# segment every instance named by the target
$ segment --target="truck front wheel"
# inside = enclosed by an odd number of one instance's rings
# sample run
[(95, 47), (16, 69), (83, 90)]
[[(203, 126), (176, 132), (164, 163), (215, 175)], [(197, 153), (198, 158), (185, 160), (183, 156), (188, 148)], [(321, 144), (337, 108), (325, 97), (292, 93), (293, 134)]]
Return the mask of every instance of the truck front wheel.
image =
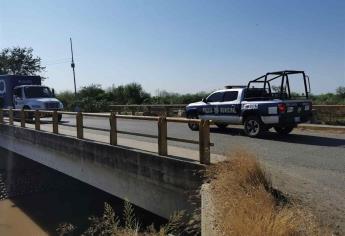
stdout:
[(292, 126), (286, 126), (282, 127), (274, 127), (275, 131), (280, 135), (286, 135), (290, 133), (295, 128)]
[(259, 117), (255, 116), (250, 116), (246, 118), (244, 122), (244, 131), (247, 136), (252, 137), (256, 137), (260, 135), (263, 130), (263, 125)]

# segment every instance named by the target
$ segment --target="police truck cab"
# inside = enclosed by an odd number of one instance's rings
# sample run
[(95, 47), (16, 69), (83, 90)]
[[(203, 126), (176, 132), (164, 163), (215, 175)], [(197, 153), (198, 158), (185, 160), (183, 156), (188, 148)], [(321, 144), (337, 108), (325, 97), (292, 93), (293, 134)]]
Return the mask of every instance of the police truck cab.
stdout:
[[(312, 113), (312, 105), (309, 99), (310, 88), (309, 77), (302, 71), (285, 70), (285, 71), (270, 72), (251, 81), (245, 86), (227, 86), (223, 89), (214, 92), (199, 102), (189, 104), (186, 108), (186, 118), (211, 120), (220, 128), (224, 128), (230, 124), (243, 124), (245, 134), (251, 137), (259, 136), (262, 132), (274, 128), (278, 134), (288, 134), (300, 123), (310, 121)], [(299, 93), (291, 91), (291, 84), (296, 84), (293, 80), (300, 80), (300, 84), (298, 89)], [(193, 130), (198, 130), (198, 123), (191, 122), (187, 125)]]

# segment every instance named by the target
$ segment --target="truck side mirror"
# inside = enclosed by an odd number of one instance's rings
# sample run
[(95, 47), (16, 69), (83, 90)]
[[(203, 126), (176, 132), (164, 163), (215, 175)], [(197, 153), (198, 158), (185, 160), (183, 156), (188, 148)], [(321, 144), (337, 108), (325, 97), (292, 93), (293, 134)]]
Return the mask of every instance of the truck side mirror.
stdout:
[(53, 97), (55, 97), (55, 91), (53, 87), (52, 92)]
[(202, 100), (202, 102), (207, 103), (207, 100), (205, 96)]

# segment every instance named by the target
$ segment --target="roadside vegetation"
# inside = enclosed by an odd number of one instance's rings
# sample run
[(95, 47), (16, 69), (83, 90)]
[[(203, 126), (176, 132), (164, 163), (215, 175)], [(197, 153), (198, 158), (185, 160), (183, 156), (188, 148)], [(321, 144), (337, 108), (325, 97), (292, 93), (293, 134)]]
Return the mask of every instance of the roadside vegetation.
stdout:
[[(82, 111), (91, 112), (105, 112), (110, 110), (109, 105), (148, 104), (187, 104), (192, 102), (201, 101), (201, 99), (209, 94), (209, 92), (203, 92), (188, 94), (171, 93), (166, 91), (158, 91), (154, 96), (144, 90), (140, 84), (136, 83), (131, 83), (126, 85), (114, 86), (104, 89), (103, 89), (101, 85), (94, 84), (83, 87), (79, 90), (77, 95), (78, 105)], [(335, 93), (331, 93), (318, 95), (311, 95), (314, 104), (345, 104), (345, 87), (338, 87)], [(66, 110), (72, 111), (76, 105), (74, 94), (70, 91), (63, 91), (56, 96), (63, 102)]]
[(82, 111), (93, 112), (105, 112), (110, 110), (109, 105), (147, 104), (186, 104), (200, 100), (208, 94), (203, 92), (192, 94), (185, 94), (171, 93), (164, 91), (157, 91), (157, 95), (152, 95), (144, 90), (140, 84), (136, 83), (131, 83), (126, 85), (114, 86), (104, 89), (100, 85), (94, 84), (83, 87), (77, 92), (77, 103), (76, 103), (74, 95), (71, 91), (66, 91), (62, 92), (57, 95), (58, 99), (63, 102), (66, 110), (73, 110), (76, 105), (77, 104)]
[[(84, 236), (94, 236), (98, 235), (111, 236), (157, 236), (180, 235), (182, 231), (183, 219), (183, 212), (178, 212), (172, 215), (167, 224), (163, 225), (158, 229), (155, 228), (153, 224), (145, 228), (142, 227), (140, 223), (136, 218), (133, 206), (126, 200), (124, 204), (124, 209), (123, 216), (121, 219), (117, 216), (112, 207), (107, 203), (104, 204), (104, 211), (102, 216), (93, 216), (89, 217), (89, 227), (81, 234)], [(56, 230), (59, 236), (68, 235), (75, 235), (74, 232), (76, 230), (76, 226), (75, 226), (70, 223), (61, 223)]]
[(237, 153), (227, 161), (216, 164), (210, 167), (207, 172), (210, 184), (210, 190), (213, 207), (213, 214), (215, 229), (218, 235), (244, 235), (248, 236), (255, 235), (277, 236), (300, 235), (331, 235), (327, 230), (320, 228), (316, 218), (291, 200), (282, 195), (279, 191), (273, 189), (271, 184), (266, 174), (254, 156), (242, 151)]

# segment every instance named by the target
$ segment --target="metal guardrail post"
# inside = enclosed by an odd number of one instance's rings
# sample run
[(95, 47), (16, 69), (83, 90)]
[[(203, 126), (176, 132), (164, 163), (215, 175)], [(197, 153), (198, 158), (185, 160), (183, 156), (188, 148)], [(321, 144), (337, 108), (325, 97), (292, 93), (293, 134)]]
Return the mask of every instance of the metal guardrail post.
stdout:
[(21, 127), (25, 127), (25, 110), (22, 108), (20, 113)]
[(14, 117), (14, 116), (12, 108), (10, 108), (9, 111), (9, 124), (12, 125), (13, 125), (14, 121), (13, 123)]
[(52, 120), (53, 118), (53, 133), (58, 134), (58, 115), (57, 111), (53, 111)]
[(78, 112), (76, 116), (76, 122), (77, 134), (77, 138), (82, 139), (83, 139), (84, 135), (83, 134), (83, 116), (81, 112)]
[(0, 109), (0, 124), (3, 124), (4, 123), (3, 116), (3, 109)]
[(110, 144), (113, 145), (117, 145), (117, 123), (116, 114), (113, 112), (112, 112), (109, 118), (110, 124)]
[(167, 122), (166, 117), (160, 117), (158, 120), (158, 154), (161, 155), (165, 156), (168, 154), (167, 141)]
[(35, 128), (36, 130), (40, 130), (40, 112), (37, 110), (36, 110), (34, 115), (35, 117)]
[(210, 164), (210, 132), (209, 121), (207, 120), (201, 120), (200, 124), (199, 125), (199, 153), (200, 163), (203, 164)]

